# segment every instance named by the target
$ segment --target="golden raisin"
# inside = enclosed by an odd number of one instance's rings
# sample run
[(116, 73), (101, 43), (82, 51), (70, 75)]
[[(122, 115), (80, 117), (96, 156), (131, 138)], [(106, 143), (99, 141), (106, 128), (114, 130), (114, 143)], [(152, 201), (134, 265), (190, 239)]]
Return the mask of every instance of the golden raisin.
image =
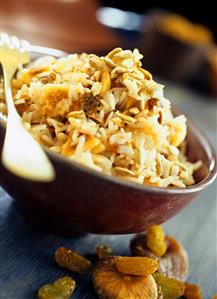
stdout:
[(89, 260), (67, 248), (63, 247), (59, 247), (55, 252), (55, 260), (59, 266), (66, 268), (74, 272), (81, 273), (81, 274), (86, 272), (90, 270), (91, 266), (91, 264)]
[(158, 264), (156, 260), (146, 257), (124, 257), (118, 256), (120, 257), (114, 257), (115, 262), (115, 266), (118, 271), (122, 273), (133, 275), (142, 275), (147, 276), (153, 273), (157, 270), (158, 266)]
[(186, 298), (187, 299), (202, 299), (202, 292), (201, 288), (197, 285), (192, 284), (188, 283), (185, 283), (185, 290), (184, 295)]
[(116, 270), (115, 263), (115, 257), (110, 257), (110, 258), (100, 261), (93, 271), (93, 282), (95, 289), (98, 294), (99, 298), (104, 299), (157, 299), (158, 295), (157, 286), (155, 281), (151, 275), (146, 276), (128, 275), (121, 273)]
[(164, 256), (160, 257), (156, 255), (148, 248), (147, 243), (147, 234), (138, 234), (131, 242), (131, 251), (134, 256), (144, 256), (153, 258), (157, 260), (158, 264), (158, 272), (159, 272), (169, 277), (178, 279), (183, 281), (186, 279), (188, 272), (188, 268), (189, 264), (187, 255), (184, 249), (180, 243), (170, 236), (165, 236), (165, 241), (167, 246), (167, 250)]
[(102, 260), (100, 259), (105, 259), (111, 256), (112, 255), (112, 251), (111, 247), (101, 244), (103, 245), (98, 245), (96, 248), (96, 253), (99, 259)]
[(41, 287), (38, 292), (38, 298), (41, 299), (68, 299), (72, 294), (75, 288), (75, 281), (71, 278), (66, 276), (64, 277), (59, 279), (52, 284), (48, 284)]
[(148, 247), (155, 255), (159, 256), (163, 256), (166, 252), (167, 248), (165, 240), (165, 235), (162, 227), (158, 225), (153, 225), (148, 229), (147, 236), (147, 245)]
[(163, 295), (163, 299), (176, 299), (181, 296), (184, 295), (185, 286), (184, 282), (177, 280), (173, 278), (170, 278), (161, 274), (157, 272), (153, 274), (153, 276), (158, 286), (159, 288), (160, 286), (161, 294)]

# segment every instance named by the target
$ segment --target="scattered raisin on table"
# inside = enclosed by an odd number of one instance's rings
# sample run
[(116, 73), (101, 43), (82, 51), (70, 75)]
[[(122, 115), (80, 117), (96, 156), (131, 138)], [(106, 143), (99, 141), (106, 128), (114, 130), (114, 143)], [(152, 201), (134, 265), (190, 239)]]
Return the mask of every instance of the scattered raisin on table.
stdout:
[(126, 257), (116, 256), (118, 257), (114, 257), (115, 265), (116, 269), (120, 272), (125, 274), (134, 275), (140, 275), (147, 276), (155, 272), (158, 268), (158, 264), (156, 260), (146, 257)]
[(82, 274), (90, 270), (91, 269), (91, 265), (90, 261), (85, 258), (77, 253), (67, 248), (63, 247), (59, 247), (55, 252), (54, 258), (58, 265), (69, 270)]
[(159, 225), (154, 225), (150, 227), (147, 232), (147, 246), (155, 255), (159, 256), (163, 256), (166, 252), (167, 248), (165, 240), (165, 234), (163, 228)]
[(149, 257), (154, 258), (158, 261), (158, 272), (159, 272), (169, 277), (174, 278), (181, 280), (185, 280), (188, 274), (188, 270), (189, 264), (187, 254), (185, 250), (179, 242), (172, 237), (167, 235), (165, 238), (165, 240), (167, 247), (166, 253), (160, 257), (155, 254), (148, 248), (147, 243), (147, 234), (143, 233), (136, 236), (131, 242), (131, 251), (134, 256), (145, 256)]
[(76, 283), (75, 282), (72, 278), (66, 276), (57, 280), (52, 284), (48, 284), (41, 287), (38, 292), (38, 298), (41, 299), (69, 299), (72, 294), (73, 294), (75, 287)]
[(160, 273), (157, 272), (153, 274), (153, 276), (158, 286), (159, 288), (160, 286), (161, 294), (163, 295), (163, 299), (176, 299), (181, 296), (184, 295), (185, 287), (185, 283), (176, 279), (165, 276)]
[(184, 297), (187, 299), (202, 299), (202, 292), (201, 288), (197, 285), (191, 284), (189, 283), (185, 283), (185, 288)]

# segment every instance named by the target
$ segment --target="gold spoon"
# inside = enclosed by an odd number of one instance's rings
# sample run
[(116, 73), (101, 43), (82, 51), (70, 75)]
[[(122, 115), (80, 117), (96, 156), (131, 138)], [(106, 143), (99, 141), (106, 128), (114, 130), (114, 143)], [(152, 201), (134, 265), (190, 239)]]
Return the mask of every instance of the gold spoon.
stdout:
[(24, 126), (20, 117), (16, 110), (13, 99), (11, 89), (11, 81), (19, 65), (27, 64), (30, 61), (28, 48), (30, 44), (26, 41), (21, 41), (16, 37), (11, 37), (4, 33), (0, 33), (0, 62), (2, 66), (4, 79), (5, 96), (6, 100), (8, 113), (7, 118), (7, 125), (2, 154), (2, 164), (11, 172), (23, 178), (35, 181), (45, 182), (52, 181), (55, 177), (55, 171), (53, 166), (42, 148), (39, 144), (27, 130)]

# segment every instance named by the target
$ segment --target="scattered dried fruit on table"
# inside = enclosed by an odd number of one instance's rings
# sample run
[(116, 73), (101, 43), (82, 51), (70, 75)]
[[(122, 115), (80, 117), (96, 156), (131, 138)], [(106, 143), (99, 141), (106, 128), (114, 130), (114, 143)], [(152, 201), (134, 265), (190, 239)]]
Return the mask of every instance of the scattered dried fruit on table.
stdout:
[(38, 292), (38, 298), (41, 299), (68, 299), (72, 294), (75, 288), (76, 284), (74, 280), (71, 278), (66, 276), (57, 280), (52, 284), (48, 284), (41, 287)]
[(134, 275), (142, 275), (147, 276), (153, 273), (158, 269), (158, 265), (157, 261), (151, 258), (145, 257), (126, 257), (116, 256), (118, 257), (114, 257), (115, 265), (116, 269), (120, 272), (125, 274)]
[(156, 255), (159, 256), (163, 256), (166, 252), (167, 248), (165, 240), (165, 234), (163, 229), (162, 226), (158, 225), (154, 225), (150, 227), (147, 232), (147, 245), (150, 250)]
[(90, 270), (91, 266), (91, 265), (90, 261), (85, 258), (77, 253), (67, 248), (63, 247), (59, 247), (55, 252), (55, 260), (59, 266), (66, 268), (70, 270), (81, 274), (86, 272)]
[(96, 247), (96, 252), (97, 256), (101, 261), (101, 259), (105, 259), (111, 256), (112, 254), (112, 250), (110, 246), (101, 244)]
[(153, 275), (144, 276), (128, 275), (121, 273), (116, 270), (114, 257), (110, 257), (109, 259), (103, 260), (94, 268), (93, 273), (93, 283), (96, 291), (101, 299), (158, 299), (157, 286), (152, 276)]
[(177, 280), (173, 278), (170, 278), (160, 273), (157, 272), (153, 274), (153, 276), (156, 282), (160, 289), (163, 296), (163, 299), (176, 299), (181, 296), (184, 295), (185, 287), (185, 286), (184, 282)]
[(202, 292), (201, 288), (197, 285), (192, 284), (188, 283), (185, 283), (185, 290), (184, 295), (186, 299), (202, 299)]
[(147, 245), (147, 234), (138, 234), (131, 242), (131, 251), (134, 256), (144, 256), (154, 258), (158, 261), (158, 272), (159, 272), (169, 277), (172, 277), (181, 280), (185, 280), (188, 274), (188, 270), (189, 264), (187, 254), (185, 250), (180, 243), (170, 236), (166, 236), (165, 239), (167, 246), (167, 250), (164, 256), (160, 257), (151, 252)]

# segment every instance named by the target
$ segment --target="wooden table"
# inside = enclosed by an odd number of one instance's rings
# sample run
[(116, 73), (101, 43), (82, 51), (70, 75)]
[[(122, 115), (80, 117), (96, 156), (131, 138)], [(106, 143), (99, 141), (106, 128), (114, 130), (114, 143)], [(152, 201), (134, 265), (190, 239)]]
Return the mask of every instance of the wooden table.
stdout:
[[(17, 209), (13, 200), (0, 188), (0, 299), (31, 299), (36, 298), (37, 290), (41, 285), (52, 282), (59, 277), (70, 273), (57, 267), (53, 260), (53, 253), (56, 248), (61, 245), (69, 247), (83, 254), (89, 255), (94, 252), (97, 244), (102, 243), (110, 244), (117, 255), (129, 255), (129, 242), (133, 235), (117, 236), (108, 236), (86, 235), (81, 237), (67, 238), (47, 233), (38, 229), (27, 222)], [(97, 23), (95, 19), (95, 10), (97, 4), (93, 1), (66, 1), (62, 4), (58, 1), (9, 1), (1, 1), (2, 26), (4, 31), (15, 34), (22, 38), (28, 39), (33, 43), (61, 49), (68, 51), (77, 50), (98, 51), (116, 46), (118, 42), (109, 31)], [(166, 223), (165, 228), (168, 233), (174, 235), (185, 247), (189, 255), (191, 265), (190, 268), (189, 281), (200, 284), (203, 288), (204, 298), (209, 299), (217, 290), (217, 205), (216, 201), (217, 191), (215, 182), (210, 188), (200, 195), (198, 199), (177, 216)], [(171, 99), (175, 99), (176, 105), (189, 115), (208, 135), (217, 150), (216, 127), (216, 103), (177, 86), (166, 84), (166, 95)], [(89, 276), (74, 276), (77, 282), (77, 287), (73, 299), (93, 299), (97, 298), (92, 286)]]

